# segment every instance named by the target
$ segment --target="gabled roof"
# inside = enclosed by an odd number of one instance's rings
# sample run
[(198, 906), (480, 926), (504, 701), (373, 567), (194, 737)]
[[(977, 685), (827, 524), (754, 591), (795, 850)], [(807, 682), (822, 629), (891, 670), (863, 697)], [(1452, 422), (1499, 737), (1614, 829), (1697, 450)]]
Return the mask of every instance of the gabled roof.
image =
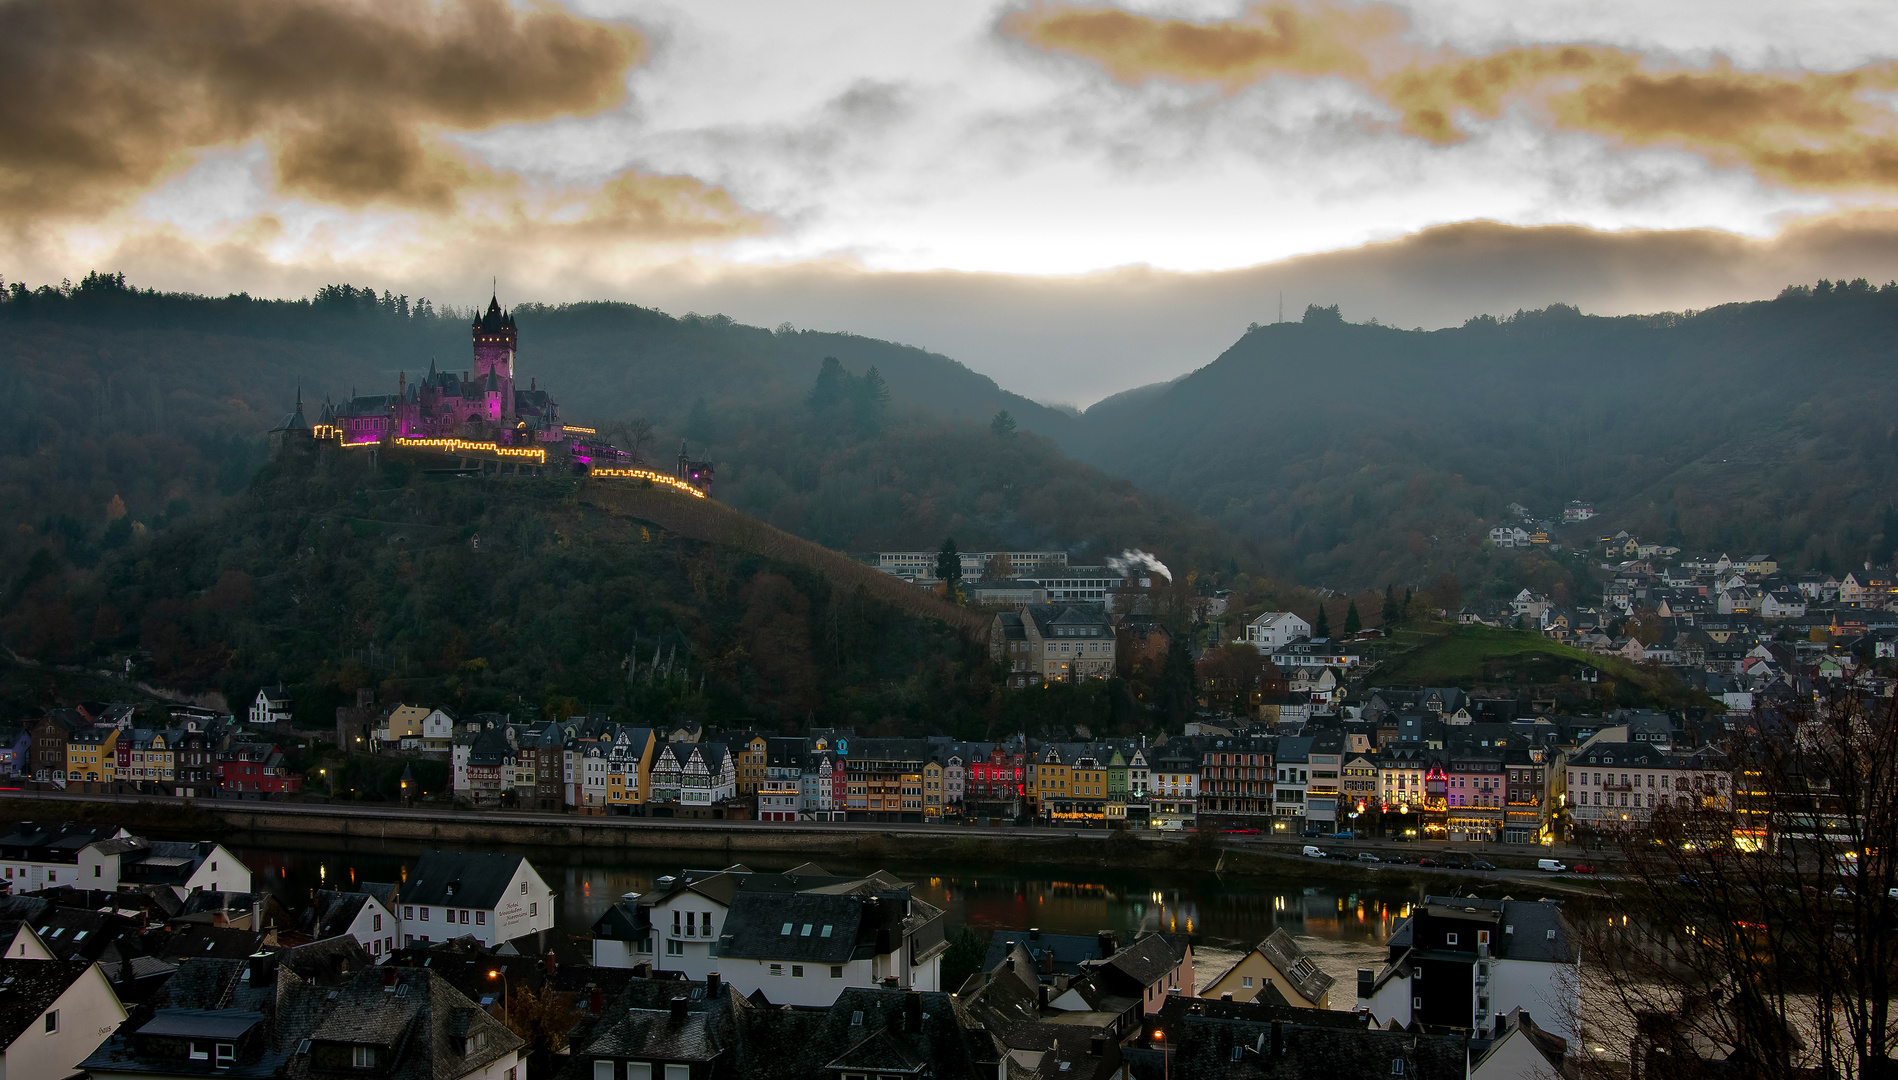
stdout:
[(522, 855), (502, 853), (431, 850), (424, 853), (409, 881), (402, 888), (402, 903), (493, 909), (497, 908), (506, 889), (527, 861)]
[(0, 1053), (9, 1047), (35, 1024), (49, 1007), (76, 981), (86, 973), (91, 964), (90, 960), (36, 960), (0, 957)]

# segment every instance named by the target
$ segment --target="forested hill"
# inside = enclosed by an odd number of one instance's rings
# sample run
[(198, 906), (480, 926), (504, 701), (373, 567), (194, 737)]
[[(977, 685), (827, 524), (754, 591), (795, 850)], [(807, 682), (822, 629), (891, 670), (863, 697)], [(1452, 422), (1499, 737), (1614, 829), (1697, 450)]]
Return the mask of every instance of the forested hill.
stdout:
[(1567, 500), (1591, 500), (1603, 515), (1567, 537), (1578, 541), (1621, 529), (1686, 547), (1774, 553), (1800, 567), (1886, 558), (1898, 539), (1885, 531), (1898, 497), (1898, 286), (1855, 283), (1788, 290), (1776, 301), (1728, 305), (1687, 315), (1592, 318), (1563, 306), (1428, 333), (1345, 323), (1334, 309), (1312, 309), (1302, 322), (1257, 326), (1209, 365), (1175, 382), (1103, 401), (1061, 438), (1068, 452), (1151, 490), (1164, 491), (1265, 549), (1270, 566), (1305, 583), (1343, 587), (1425, 580), (1447, 571), (1470, 583), (1514, 556), (1486, 554), (1480, 542), (1513, 501), (1557, 519)]
[[(625, 303), (515, 307), (521, 337), (517, 376), (553, 390), (567, 418), (625, 436), (651, 425), (645, 451), (664, 462), (683, 437), (718, 463), (717, 497), (787, 531), (847, 552), (880, 547), (934, 548), (951, 536), (964, 548), (1060, 548), (1089, 559), (1139, 545), (1186, 569), (1246, 570), (1256, 563), (1246, 545), (1178, 506), (1064, 456), (1046, 436), (1075, 424), (1075, 418), (999, 390), (992, 380), (923, 350), (855, 336), (742, 326), (720, 316), (676, 318)], [(469, 368), (469, 311), (341, 285), (302, 301), (194, 297), (139, 291), (112, 275), (93, 275), (74, 285), (0, 291), (0, 377), (19, 418), (0, 435), (0, 508), (17, 527), (0, 533), (0, 559), (19, 568), (38, 550), (85, 568), (143, 534), (213, 508), (242, 490), (263, 458), (264, 433), (288, 414), (299, 386), (312, 419), (325, 397), (394, 392), (398, 372)], [(826, 356), (839, 361), (820, 394)], [(991, 423), (1005, 409), (1014, 425)]]

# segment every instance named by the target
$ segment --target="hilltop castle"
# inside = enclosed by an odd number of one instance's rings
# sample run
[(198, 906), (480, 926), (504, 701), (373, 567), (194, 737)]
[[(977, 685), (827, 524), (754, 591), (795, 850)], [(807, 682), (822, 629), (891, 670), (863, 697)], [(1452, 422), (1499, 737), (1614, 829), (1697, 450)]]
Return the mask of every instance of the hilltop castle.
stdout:
[(590, 427), (565, 424), (552, 394), (530, 381), (527, 389), (517, 387), (515, 369), (518, 335), (515, 319), (492, 297), (486, 312), (471, 324), (474, 369), (460, 373), (439, 370), (431, 359), (428, 374), (411, 385), (401, 371), (395, 395), (352, 395), (340, 405), (325, 403), (314, 426), (307, 420), (299, 388), (294, 412), (270, 433), (273, 452), (294, 444), (367, 448), (372, 457), (382, 448), (406, 453), (451, 454), (457, 458), (453, 472), (483, 471), (505, 467), (539, 476), (563, 467), (577, 474), (663, 483), (707, 495), (715, 473), (712, 462), (690, 459), (683, 444), (671, 476), (639, 467), (637, 452), (614, 447)]
[(379, 442), (386, 437), (415, 438), (476, 438), (506, 446), (559, 441), (564, 435), (557, 404), (548, 391), (538, 389), (531, 378), (528, 389), (517, 388), (514, 371), (518, 336), (515, 321), (493, 297), (485, 314), (472, 323), (473, 372), (438, 371), (432, 360), (428, 374), (411, 386), (400, 372), (396, 395), (354, 395), (337, 407), (325, 404), (316, 427), (336, 431), (345, 445)]

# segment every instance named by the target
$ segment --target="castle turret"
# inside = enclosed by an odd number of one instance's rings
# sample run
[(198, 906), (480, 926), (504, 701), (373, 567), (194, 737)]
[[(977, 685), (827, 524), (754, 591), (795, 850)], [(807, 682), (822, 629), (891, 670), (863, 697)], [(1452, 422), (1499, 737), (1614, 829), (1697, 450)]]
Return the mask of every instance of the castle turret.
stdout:
[(517, 327), (511, 315), (502, 311), (498, 304), (498, 296), (493, 296), (485, 314), (473, 323), (472, 334), (476, 377), (492, 373), (499, 385), (501, 406), (500, 413), (490, 413), (493, 418), (512, 421), (514, 413), (512, 367), (517, 345)]

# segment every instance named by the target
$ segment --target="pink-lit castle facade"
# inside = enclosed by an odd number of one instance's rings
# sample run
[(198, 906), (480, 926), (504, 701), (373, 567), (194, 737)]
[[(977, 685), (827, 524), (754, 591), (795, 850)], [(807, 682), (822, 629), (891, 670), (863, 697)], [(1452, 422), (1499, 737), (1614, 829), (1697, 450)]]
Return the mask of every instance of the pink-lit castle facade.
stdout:
[(460, 373), (438, 370), (432, 361), (427, 375), (411, 385), (400, 372), (396, 395), (353, 396), (338, 406), (326, 404), (317, 422), (319, 428), (335, 431), (345, 445), (381, 442), (384, 438), (441, 438), (477, 435), (503, 445), (561, 442), (565, 435), (557, 404), (548, 391), (538, 389), (533, 379), (525, 390), (516, 386), (515, 363), (518, 335), (513, 315), (501, 310), (496, 297), (472, 327), (474, 370)]

